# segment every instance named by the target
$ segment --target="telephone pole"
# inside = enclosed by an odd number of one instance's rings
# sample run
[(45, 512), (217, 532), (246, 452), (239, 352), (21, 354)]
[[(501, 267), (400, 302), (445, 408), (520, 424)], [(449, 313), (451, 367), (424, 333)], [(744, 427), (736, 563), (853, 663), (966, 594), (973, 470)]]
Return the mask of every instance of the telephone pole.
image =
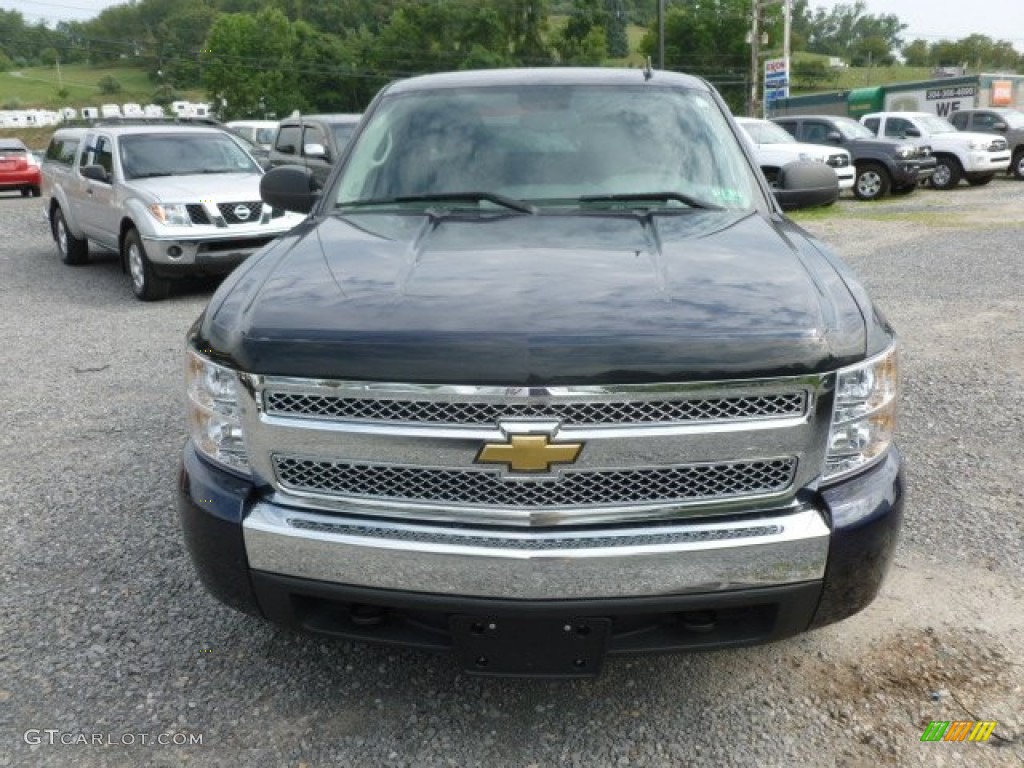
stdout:
[(658, 30), (658, 68), (664, 71), (665, 65), (665, 0), (658, 0), (657, 14)]
[(762, 53), (761, 46), (768, 44), (767, 33), (761, 30), (765, 26), (762, 16), (763, 10), (768, 7), (781, 4), (783, 8), (783, 46), (782, 53), (785, 63), (787, 84), (789, 76), (791, 53), (791, 32), (792, 0), (752, 0), (752, 6), (751, 29), (749, 37), (751, 46), (751, 77), (750, 112), (753, 117), (758, 115), (760, 102), (758, 95), (759, 84), (763, 79), (760, 62)]

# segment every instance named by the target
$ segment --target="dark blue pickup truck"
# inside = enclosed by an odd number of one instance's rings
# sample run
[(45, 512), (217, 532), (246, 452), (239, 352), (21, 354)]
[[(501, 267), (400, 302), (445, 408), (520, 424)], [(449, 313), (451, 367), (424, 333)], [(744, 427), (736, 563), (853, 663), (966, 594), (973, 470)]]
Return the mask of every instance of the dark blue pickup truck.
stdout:
[(310, 632), (450, 652), (472, 673), (569, 677), (596, 674), (608, 654), (734, 647), (770, 641), (840, 620), (868, 606), (880, 587), (898, 537), (904, 498), (902, 459), (893, 441), (899, 370), (894, 334), (849, 269), (822, 244), (786, 218), (782, 208), (834, 202), (838, 191), (834, 172), (822, 163), (787, 166), (769, 188), (722, 100), (702, 79), (660, 71), (549, 69), (432, 75), (391, 84), (378, 97), (324, 187), (303, 167), (276, 168), (264, 177), (261, 194), (270, 206), (309, 214), (305, 222), (249, 259), (222, 284), (187, 337), (188, 426), (180, 479), (180, 514), (189, 551), (209, 592), (237, 609)]

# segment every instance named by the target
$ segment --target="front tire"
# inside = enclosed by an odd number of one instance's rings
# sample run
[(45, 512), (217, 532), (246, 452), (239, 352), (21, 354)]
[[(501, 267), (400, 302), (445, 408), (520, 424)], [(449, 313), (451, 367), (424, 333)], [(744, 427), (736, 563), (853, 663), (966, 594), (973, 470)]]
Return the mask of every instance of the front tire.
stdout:
[(1014, 154), (1011, 163), (1010, 170), (1015, 178), (1019, 180), (1024, 180), (1024, 149), (1018, 149)]
[(891, 187), (891, 181), (888, 173), (881, 165), (874, 163), (866, 163), (857, 167), (857, 174), (854, 186), (854, 194), (859, 200), (868, 201), (877, 200), (888, 194)]
[(936, 189), (943, 190), (951, 189), (957, 186), (962, 177), (963, 172), (958, 160), (956, 158), (947, 156), (936, 157), (937, 162), (935, 170), (930, 180), (931, 186)]
[(59, 207), (54, 210), (52, 218), (53, 233), (61, 259), (66, 265), (77, 266), (87, 263), (88, 259), (88, 240), (75, 237), (69, 229), (62, 211)]
[(125, 235), (122, 248), (122, 256), (130, 276), (133, 293), (141, 301), (152, 301), (164, 299), (169, 295), (170, 283), (166, 278), (162, 278), (155, 274), (153, 267), (145, 252), (140, 236), (136, 230), (130, 229)]

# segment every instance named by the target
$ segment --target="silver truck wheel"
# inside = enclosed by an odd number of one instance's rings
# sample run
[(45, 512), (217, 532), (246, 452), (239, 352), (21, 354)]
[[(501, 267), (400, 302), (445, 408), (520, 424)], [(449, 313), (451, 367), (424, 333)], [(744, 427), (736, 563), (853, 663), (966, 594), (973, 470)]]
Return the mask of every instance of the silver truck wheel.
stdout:
[(133, 292), (137, 298), (143, 301), (151, 301), (166, 298), (169, 292), (169, 281), (156, 275), (145, 253), (144, 247), (137, 232), (133, 229), (128, 231), (125, 236), (123, 245), (124, 257), (130, 277)]
[(85, 264), (88, 259), (88, 244), (87, 240), (74, 237), (69, 230), (62, 211), (59, 207), (54, 210), (52, 221), (53, 233), (61, 260), (66, 264), (74, 266)]
[(938, 189), (944, 190), (953, 188), (959, 183), (961, 176), (961, 172), (959, 164), (954, 158), (948, 157), (938, 157), (936, 167), (930, 181), (932, 187)]
[(887, 174), (881, 167), (874, 164), (867, 164), (858, 170), (854, 188), (854, 194), (858, 199), (867, 201), (879, 199), (888, 193), (890, 184)]

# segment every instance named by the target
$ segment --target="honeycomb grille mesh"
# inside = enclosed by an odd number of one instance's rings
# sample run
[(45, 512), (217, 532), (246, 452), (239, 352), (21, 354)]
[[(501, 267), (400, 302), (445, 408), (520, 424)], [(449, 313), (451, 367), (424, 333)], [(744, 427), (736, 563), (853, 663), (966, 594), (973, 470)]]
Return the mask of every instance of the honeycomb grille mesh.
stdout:
[(514, 479), (495, 471), (470, 470), (327, 461), (275, 455), (274, 463), (279, 482), (284, 489), (316, 494), (388, 501), (480, 506), (525, 507), (599, 506), (724, 500), (752, 495), (779, 493), (791, 487), (795, 474), (796, 460), (790, 457), (765, 460), (648, 468), (601, 470), (566, 470), (552, 480)]
[[(254, 201), (250, 202), (230, 203), (221, 203), (217, 206), (220, 213), (227, 224), (241, 224), (259, 221), (262, 213), (262, 207), (263, 205), (261, 201)], [(243, 211), (248, 211), (247, 215), (241, 216), (237, 215)]]
[(802, 417), (806, 409), (806, 394), (802, 392), (763, 395), (688, 399), (518, 403), (368, 398), (267, 391), (265, 395), (265, 407), (268, 414), (321, 419), (427, 423), (454, 425), (494, 424), (501, 418), (557, 419), (564, 425), (663, 423), (747, 420), (771, 418)]

